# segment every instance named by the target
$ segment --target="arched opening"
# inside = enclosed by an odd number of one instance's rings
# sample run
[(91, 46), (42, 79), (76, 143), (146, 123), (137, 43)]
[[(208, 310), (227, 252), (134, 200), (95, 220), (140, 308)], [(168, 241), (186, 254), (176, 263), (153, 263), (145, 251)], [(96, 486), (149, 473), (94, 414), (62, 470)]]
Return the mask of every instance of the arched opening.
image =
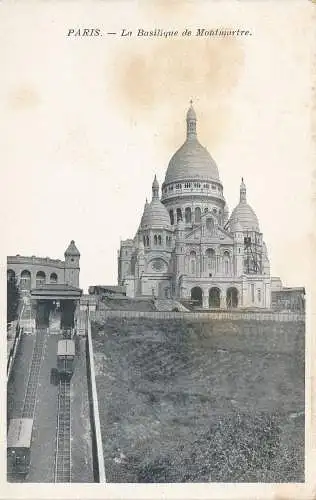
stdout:
[(44, 272), (42, 271), (38, 271), (36, 275), (36, 286), (42, 285), (45, 284), (46, 280), (46, 276)]
[(146, 245), (146, 239), (144, 235), (143, 237), (143, 243), (145, 247)]
[(180, 208), (177, 208), (176, 212), (177, 216), (177, 222), (182, 221), (182, 212)]
[(209, 307), (212, 308), (219, 308), (220, 306), (220, 289), (216, 287), (214, 287), (210, 289), (209, 294)]
[(191, 209), (190, 207), (186, 207), (185, 210), (185, 222), (187, 223), (191, 223)]
[(203, 296), (202, 289), (199, 287), (195, 287), (191, 289), (191, 300), (193, 301), (195, 306), (200, 307), (202, 306), (202, 294)]
[(196, 207), (195, 210), (194, 215), (195, 213), (195, 223), (197, 223), (201, 222), (201, 211), (200, 207)]
[(223, 255), (223, 259), (224, 273), (226, 275), (230, 274), (230, 253), (227, 251), (225, 251)]
[(158, 244), (161, 245), (162, 244), (162, 240), (161, 235), (158, 235)]
[(227, 308), (237, 308), (238, 306), (238, 290), (234, 287), (230, 287), (232, 288), (228, 288), (226, 294), (226, 300)]
[(31, 288), (31, 275), (30, 271), (26, 270), (25, 270), (21, 272), (20, 286), (21, 290), (30, 290)]
[(154, 245), (157, 245), (157, 235), (154, 235)]
[(14, 282), (16, 278), (15, 272), (11, 269), (8, 269), (7, 272), (7, 281), (10, 282)]
[(146, 246), (149, 246), (149, 236), (146, 236)]
[(170, 224), (173, 225), (174, 225), (174, 215), (173, 210), (170, 210), (169, 212), (170, 220)]
[(52, 283), (53, 284), (58, 282), (58, 278), (56, 273), (51, 273), (50, 278), (50, 283)]

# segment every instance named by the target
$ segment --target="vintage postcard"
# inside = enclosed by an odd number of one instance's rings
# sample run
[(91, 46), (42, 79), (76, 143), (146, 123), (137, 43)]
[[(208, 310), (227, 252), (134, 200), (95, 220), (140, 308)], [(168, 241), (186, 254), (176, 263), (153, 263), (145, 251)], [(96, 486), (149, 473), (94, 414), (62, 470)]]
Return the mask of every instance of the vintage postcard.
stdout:
[(0, 86), (4, 125), (1, 136), (1, 169), (3, 229), (3, 333), (3, 427), (2, 498), (243, 498), (313, 499), (316, 495), (314, 382), (315, 335), (313, 294), (315, 242), (315, 143), (316, 4), (310, 1), (113, 1), (29, 1), (3, 2), (0, 7), (2, 76)]

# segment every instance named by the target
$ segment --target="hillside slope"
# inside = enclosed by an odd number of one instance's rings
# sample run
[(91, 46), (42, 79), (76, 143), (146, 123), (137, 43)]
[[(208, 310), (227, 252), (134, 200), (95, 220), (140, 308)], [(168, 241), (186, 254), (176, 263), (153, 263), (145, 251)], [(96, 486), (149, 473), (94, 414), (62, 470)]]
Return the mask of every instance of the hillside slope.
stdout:
[(304, 480), (304, 323), (242, 322), (191, 323), (178, 321), (122, 320), (111, 318), (103, 325), (94, 323), (92, 327), (97, 384), (107, 480), (111, 482), (169, 482), (206, 481), (287, 482)]

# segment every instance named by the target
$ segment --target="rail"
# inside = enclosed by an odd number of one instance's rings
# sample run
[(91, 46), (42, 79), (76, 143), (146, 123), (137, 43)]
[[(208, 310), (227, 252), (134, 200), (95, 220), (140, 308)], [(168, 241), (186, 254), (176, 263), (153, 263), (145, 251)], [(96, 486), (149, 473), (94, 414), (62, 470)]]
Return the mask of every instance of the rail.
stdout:
[(59, 384), (58, 401), (57, 427), (56, 436), (55, 470), (54, 475), (54, 479), (55, 483), (71, 483), (71, 406), (70, 385), (70, 381), (66, 380), (61, 380)]

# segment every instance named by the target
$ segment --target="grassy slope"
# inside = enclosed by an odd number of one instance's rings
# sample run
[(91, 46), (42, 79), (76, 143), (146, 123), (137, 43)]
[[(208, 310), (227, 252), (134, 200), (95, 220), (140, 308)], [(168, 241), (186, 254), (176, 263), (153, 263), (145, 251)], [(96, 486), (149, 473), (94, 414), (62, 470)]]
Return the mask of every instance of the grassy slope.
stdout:
[(109, 319), (105, 326), (93, 324), (93, 332), (101, 422), (107, 479), (112, 482), (259, 481), (263, 482), (304, 481), (304, 325), (297, 323), (270, 323), (242, 322), (194, 323), (175, 321), (129, 320)]

